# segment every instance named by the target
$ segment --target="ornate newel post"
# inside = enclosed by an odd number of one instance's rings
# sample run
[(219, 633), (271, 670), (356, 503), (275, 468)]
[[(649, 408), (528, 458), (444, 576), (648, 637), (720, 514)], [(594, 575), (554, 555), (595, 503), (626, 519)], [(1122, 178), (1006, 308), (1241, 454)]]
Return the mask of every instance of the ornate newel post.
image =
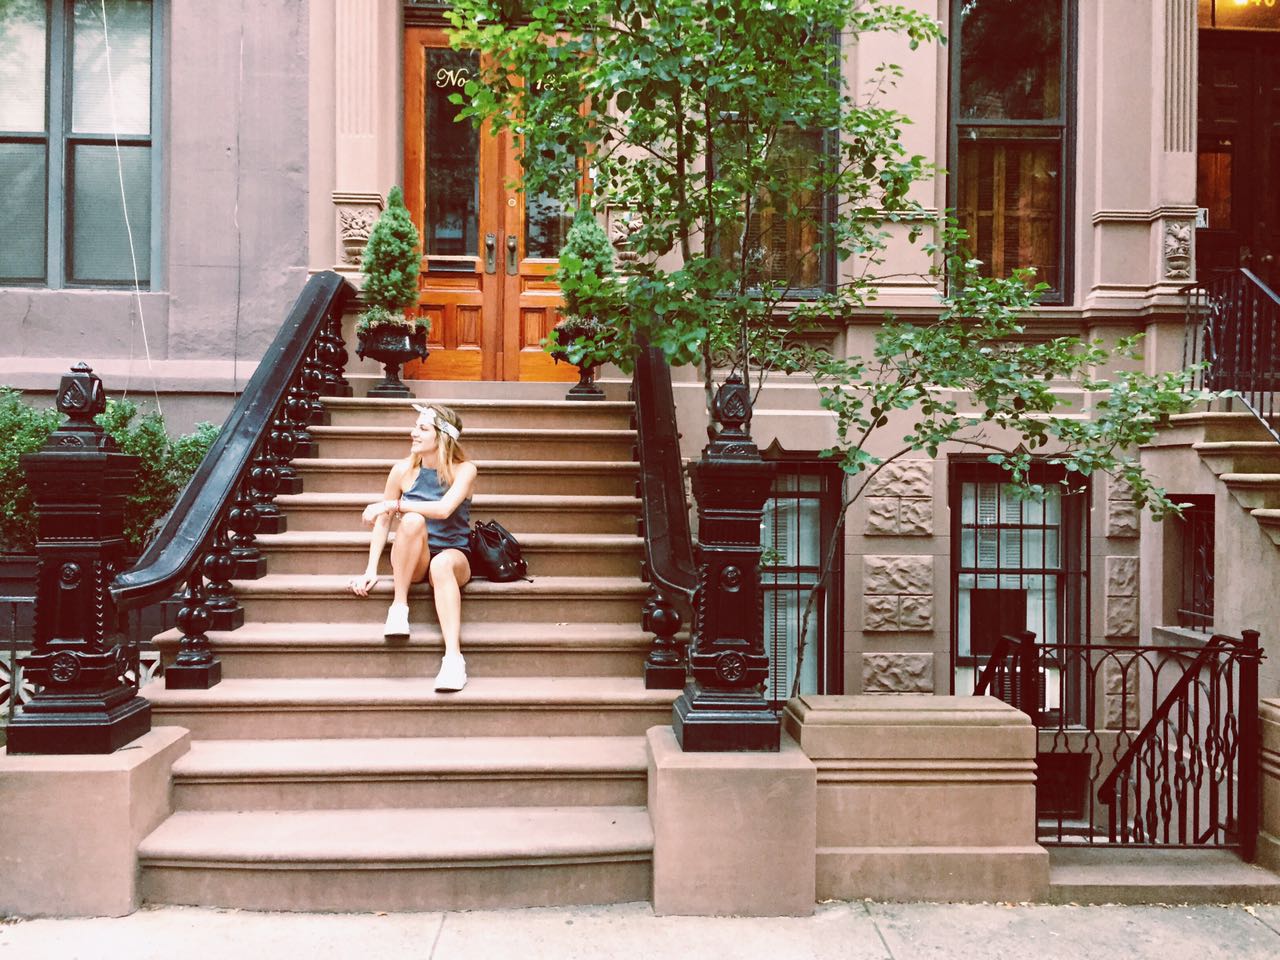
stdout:
[(694, 678), (673, 706), (673, 728), (683, 751), (778, 751), (780, 742), (780, 721), (759, 689), (768, 677), (769, 664), (763, 641), (763, 600), (759, 579), (761, 513), (771, 488), (775, 466), (762, 460), (749, 432), (751, 413), (749, 388), (735, 373), (720, 388), (713, 402), (712, 417), (720, 426), (691, 470), (693, 491), (698, 504), (698, 580), (689, 660)]
[(123, 566), (123, 504), (136, 476), (138, 459), (124, 454), (93, 418), (106, 408), (102, 381), (82, 362), (61, 380), (56, 406), (69, 420), (53, 433), (41, 451), (20, 458), (38, 510), (37, 559), (38, 563), (33, 652), (21, 661), (27, 678), (43, 689), (18, 712), (7, 730), (9, 754), (106, 754), (150, 731), (150, 704), (125, 677), (128, 661), (119, 619), (107, 587)]

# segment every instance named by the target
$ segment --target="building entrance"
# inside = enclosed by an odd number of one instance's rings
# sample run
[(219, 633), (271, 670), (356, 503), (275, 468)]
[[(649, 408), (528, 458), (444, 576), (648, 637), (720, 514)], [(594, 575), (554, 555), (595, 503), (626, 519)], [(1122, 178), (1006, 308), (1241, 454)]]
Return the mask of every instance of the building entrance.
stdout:
[(528, 197), (511, 186), (519, 172), (510, 134), (475, 130), (468, 122), (456, 122), (460, 107), (450, 102), (451, 94), (463, 94), (466, 81), (477, 74), (478, 57), (474, 52), (451, 50), (444, 28), (407, 27), (404, 48), (404, 189), (406, 204), (424, 240), (418, 311), (431, 319), (428, 360), (406, 366), (405, 375), (412, 378), (472, 380), (577, 380), (576, 370), (568, 364), (556, 365), (539, 344), (555, 325), (561, 298), (551, 277), (573, 212), (550, 197)]
[(1197, 231), (1197, 275), (1204, 281), (1215, 272), (1243, 267), (1252, 271), (1274, 289), (1280, 289), (1280, 110), (1280, 8), (1275, 9), (1276, 30), (1200, 30), (1199, 39), (1197, 204), (1208, 211), (1208, 224)]

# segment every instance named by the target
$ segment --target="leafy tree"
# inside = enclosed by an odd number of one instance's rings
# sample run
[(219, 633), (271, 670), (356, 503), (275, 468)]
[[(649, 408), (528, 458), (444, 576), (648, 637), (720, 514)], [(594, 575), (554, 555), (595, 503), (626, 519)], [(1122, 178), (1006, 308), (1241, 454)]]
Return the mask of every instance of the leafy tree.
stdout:
[[(382, 323), (409, 323), (402, 314), (405, 309), (417, 303), (420, 265), (420, 236), (405, 205), (401, 188), (396, 186), (390, 189), (386, 207), (372, 229), (364, 251), (362, 269), (364, 275), (363, 296), (369, 307), (360, 322), (362, 329)], [(427, 326), (426, 318), (416, 318), (415, 325), (421, 327)]]
[[(851, 481), (840, 522), (882, 465), (917, 450), (937, 458), (940, 449), (985, 451), (1028, 497), (1042, 494), (1028, 475), (1033, 457), (1064, 465), (1074, 478), (1106, 472), (1128, 483), (1135, 500), (1161, 516), (1178, 508), (1143, 473), (1131, 451), (1150, 438), (1163, 418), (1208, 395), (1191, 393), (1183, 372), (1149, 375), (1122, 368), (1138, 358), (1136, 337), (1111, 345), (1069, 337), (1039, 337), (1023, 323), (1045, 288), (1026, 270), (1004, 279), (981, 276), (982, 264), (963, 253), (963, 232), (926, 212), (912, 188), (935, 177), (936, 169), (902, 145), (908, 119), (885, 102), (904, 70), (891, 62), (875, 66), (865, 87), (851, 90), (841, 70), (845, 54), (862, 35), (879, 32), (899, 34), (910, 48), (942, 39), (940, 24), (921, 12), (879, 0), (538, 0), (517, 19), (509, 0), (456, 0), (452, 15), (455, 45), (483, 50), (481, 75), (466, 85), (462, 116), (511, 130), (520, 146), (525, 190), (572, 200), (578, 173), (562, 161), (566, 153), (593, 167), (595, 200), (638, 215), (629, 243), (639, 262), (622, 282), (576, 292), (591, 311), (612, 321), (610, 334), (583, 348), (623, 364), (642, 337), (662, 349), (673, 364), (701, 361), (709, 399), (713, 354), (726, 353), (735, 368), (807, 370), (817, 381), (823, 406), (833, 414), (837, 440), (828, 451)], [(841, 327), (874, 301), (891, 236), (918, 241), (927, 230), (932, 238), (920, 251), (940, 292), (937, 320), (914, 325), (886, 317), (870, 357), (844, 357), (802, 347), (795, 335), (816, 325)], [(785, 264), (761, 264), (764, 224), (799, 226), (814, 240)], [(845, 264), (849, 278), (797, 299), (795, 285), (823, 255)], [(1088, 411), (1071, 410), (1060, 388), (1067, 383), (1084, 393)], [(1096, 372), (1120, 366), (1108, 380)]]

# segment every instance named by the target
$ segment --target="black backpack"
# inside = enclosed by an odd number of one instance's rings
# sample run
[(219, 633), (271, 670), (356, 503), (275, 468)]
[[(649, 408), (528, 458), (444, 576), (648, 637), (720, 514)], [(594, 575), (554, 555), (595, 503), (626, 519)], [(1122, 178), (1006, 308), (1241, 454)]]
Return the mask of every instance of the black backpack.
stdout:
[(472, 562), (475, 572), (494, 582), (509, 582), (521, 579), (529, 580), (527, 573), (527, 563), (523, 559), (520, 545), (511, 533), (496, 521), (477, 521), (469, 537)]

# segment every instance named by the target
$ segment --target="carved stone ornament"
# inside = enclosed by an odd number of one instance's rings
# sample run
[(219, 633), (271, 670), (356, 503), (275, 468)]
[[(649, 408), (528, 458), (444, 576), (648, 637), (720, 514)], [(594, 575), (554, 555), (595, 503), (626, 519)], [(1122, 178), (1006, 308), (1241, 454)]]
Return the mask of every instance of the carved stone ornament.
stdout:
[(377, 193), (334, 193), (333, 198), (337, 218), (338, 264), (340, 269), (358, 269), (370, 234), (384, 206), (383, 198)]
[(358, 264), (361, 260), (365, 246), (377, 217), (376, 211), (369, 209), (353, 209), (349, 210), (339, 210), (339, 221), (344, 263)]
[(644, 225), (641, 216), (638, 212), (623, 208), (610, 211), (608, 216), (609, 238), (616, 251), (615, 258), (619, 271), (627, 272), (640, 257), (631, 247), (633, 235)]
[(1185, 280), (1191, 278), (1191, 247), (1193, 232), (1193, 225), (1190, 221), (1166, 222), (1163, 243), (1165, 266), (1165, 278), (1175, 280)]

